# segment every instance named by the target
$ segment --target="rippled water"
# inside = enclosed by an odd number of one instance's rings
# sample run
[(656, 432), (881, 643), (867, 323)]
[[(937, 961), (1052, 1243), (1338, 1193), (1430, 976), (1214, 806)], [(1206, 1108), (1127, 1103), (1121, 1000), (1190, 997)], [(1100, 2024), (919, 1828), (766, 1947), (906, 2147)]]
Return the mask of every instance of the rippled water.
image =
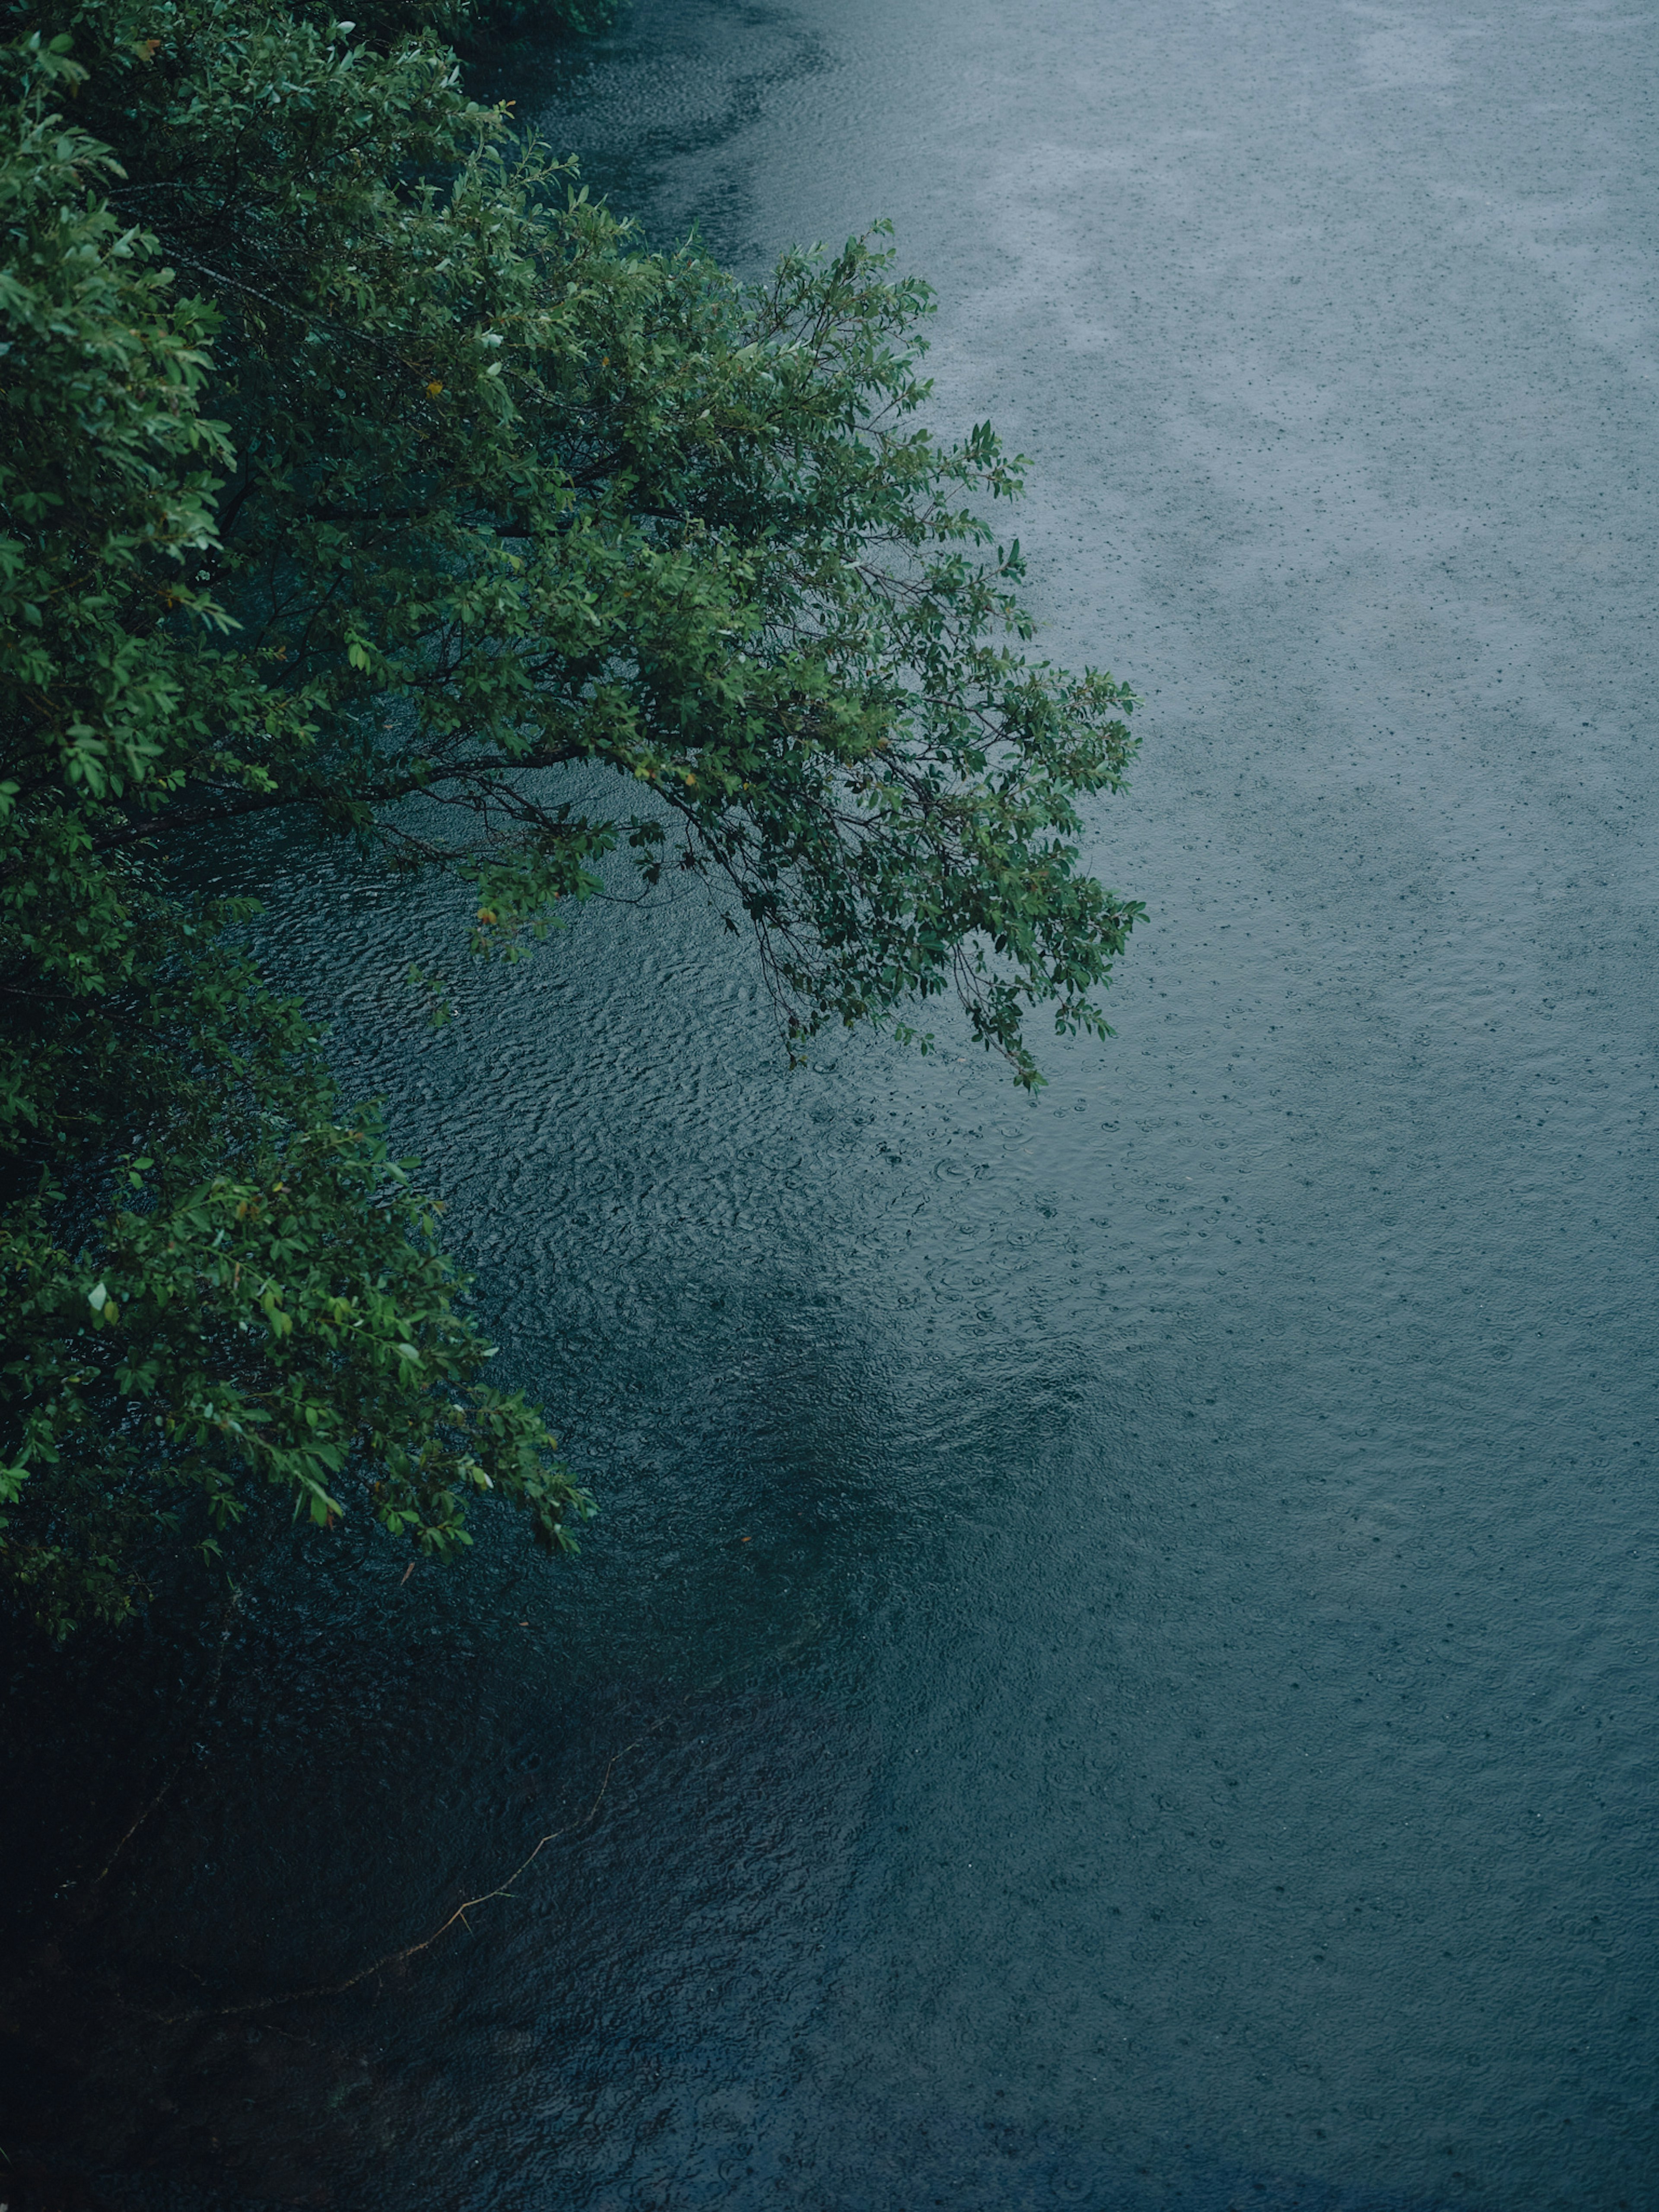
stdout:
[(514, 1372), (551, 1402), (606, 1509), (574, 1567), (549, 1570), (501, 1531), (461, 1576), (415, 1577), (372, 1546), (295, 1568), (252, 1609), (194, 1759), (116, 1882), (131, 1955), (201, 2009), (334, 1981), (423, 1934), (556, 1833), (508, 1900), (347, 1994), (141, 2033), (77, 2090), (91, 2162), (128, 2172), (120, 2202), (180, 2203), (181, 2179), (258, 2198), (520, 2212), (678, 2206), (1238, 2208), (1596, 2212), (1656, 2202), (1654, 2100), (1654, 761), (1655, 45), (1648, 16), (1586, 1), (1548, 7), (825, 0), (779, 7), (643, 0), (615, 39), (517, 69), (517, 96), (663, 240), (690, 226), (742, 264), (885, 213), (939, 291), (937, 422), (994, 417), (1035, 462), (1022, 530), (1048, 653), (1107, 663), (1148, 696), (1135, 788), (1094, 823), (1097, 868), (1152, 909), (1115, 993), (1115, 1043), (1054, 1048), (1035, 1107), (957, 1042), (926, 1063), (863, 1039), (786, 1076), (748, 963), (702, 906), (598, 908), (532, 969), (465, 985), (459, 1030), (428, 1039), (401, 978), (454, 939), (445, 906), (284, 848), (244, 856), (274, 892), (271, 945), (441, 1190)]

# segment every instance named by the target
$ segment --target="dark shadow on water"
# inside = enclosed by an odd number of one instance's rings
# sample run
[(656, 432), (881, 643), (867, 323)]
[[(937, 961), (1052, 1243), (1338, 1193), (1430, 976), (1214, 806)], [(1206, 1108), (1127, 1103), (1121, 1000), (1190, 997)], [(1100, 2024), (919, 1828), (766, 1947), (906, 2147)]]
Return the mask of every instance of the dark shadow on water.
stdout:
[[(573, 1690), (542, 1633), (501, 1633), (459, 1577), (399, 1585), (390, 1553), (368, 1543), (271, 1560), (220, 1639), (221, 1616), (185, 1638), (156, 1626), (73, 1659), (74, 1695), (13, 1703), (33, 1724), (15, 1744), (3, 1846), (14, 1875), (5, 1933), (3, 2130), (11, 2212), (256, 2212), (275, 2204), (466, 2212), (677, 2212), (681, 2206), (808, 2205), (829, 2212), (1045, 2212), (1067, 2205), (1134, 2212), (1431, 2212), (1434, 2201), (1212, 2166), (1176, 2146), (1156, 2176), (1091, 2146), (987, 2116), (913, 2107), (872, 2081), (869, 2101), (833, 2103), (790, 2058), (818, 1995), (822, 1960), (884, 1755), (874, 1732), (811, 1696), (686, 1689), (652, 1680)], [(414, 1957), (394, 1957), (444, 1925), (463, 1898), (485, 1899)], [(26, 1646), (9, 1653), (16, 1690), (44, 1663)], [(100, 1881), (117, 1839), (146, 1807), (150, 1814)]]
[[(589, 42), (525, 40), (480, 57), (473, 81), (479, 98), (513, 100), (519, 118), (537, 128), (561, 157), (574, 153), (591, 193), (633, 215), (649, 206), (648, 234), (653, 246), (672, 246), (696, 224), (702, 243), (718, 259), (746, 266), (755, 260), (763, 219), (754, 201), (752, 178), (736, 143), (780, 90), (836, 66), (825, 39), (787, 8), (688, 0), (688, 4), (627, 7), (613, 33)], [(706, 174), (695, 203), (677, 201), (669, 185), (669, 169), (690, 155), (714, 163), (714, 190)]]
[[(110, 2204), (264, 2200), (349, 2204), (463, 2202), (481, 2148), (523, 2154), (503, 2087), (541, 2104), (580, 2051), (592, 2082), (619, 2073), (637, 2081), (647, 2041), (678, 2051), (714, 2016), (752, 1999), (750, 1960), (764, 1956), (773, 1986), (811, 1946), (842, 1866), (874, 1755), (868, 1736), (804, 1698), (694, 1694), (647, 1680), (568, 1695), (542, 1654), (487, 1648), (421, 1598), (395, 1636), (380, 1622), (319, 1617), (318, 1580), (288, 1562), (239, 1614), (216, 1698), (204, 1639), (192, 1669), (152, 1637), (141, 1666), (88, 1656), (74, 1698), (33, 1705), (34, 1735), (15, 1745), (4, 1848), (15, 1880), (6, 1930), (4, 2146), (44, 2167), (96, 2172)], [(100, 1882), (98, 1867), (183, 1753), (173, 1786)], [(413, 1958), (402, 1958), (471, 1896), (485, 1899)]]

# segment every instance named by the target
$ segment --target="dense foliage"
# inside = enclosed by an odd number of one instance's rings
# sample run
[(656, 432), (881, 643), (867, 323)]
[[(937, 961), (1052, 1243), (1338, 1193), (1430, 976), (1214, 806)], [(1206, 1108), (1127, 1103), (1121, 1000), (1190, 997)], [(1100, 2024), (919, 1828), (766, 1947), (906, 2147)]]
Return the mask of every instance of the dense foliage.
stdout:
[[(130, 1611), (156, 1543), (203, 1542), (278, 1499), (326, 1526), (352, 1506), (439, 1556), (464, 1542), (466, 1500), (490, 1487), (521, 1503), (553, 1547), (587, 1508), (535, 1408), (483, 1382), (489, 1349), (372, 1115), (342, 1113), (308, 1027), (237, 948), (245, 912), (186, 895), (178, 855), (269, 809), (298, 811), (401, 866), (450, 868), (476, 887), (473, 951), (511, 957), (592, 889), (603, 855), (702, 872), (751, 928), (792, 1050), (826, 1024), (883, 1019), (953, 989), (981, 1039), (1036, 1082), (1024, 1021), (1046, 1006), (1061, 1030), (1104, 1029), (1097, 995), (1138, 911), (1077, 869), (1078, 797), (1118, 786), (1131, 749), (1122, 687), (1024, 658), (1018, 545), (994, 550), (981, 516), (1018, 478), (988, 425), (945, 447), (918, 426), (917, 325), (928, 300), (866, 240), (744, 288), (696, 252), (651, 253), (502, 112), (472, 102), (450, 48), (458, 7), (390, 4), (356, 23), (272, 0), (68, 0), (12, 13), (0, 171), (0, 984), (7, 1016), (0, 1047), (0, 1496), (5, 1576), (49, 1628)], [(578, 806), (561, 778), (576, 763), (615, 771), (614, 808)]]

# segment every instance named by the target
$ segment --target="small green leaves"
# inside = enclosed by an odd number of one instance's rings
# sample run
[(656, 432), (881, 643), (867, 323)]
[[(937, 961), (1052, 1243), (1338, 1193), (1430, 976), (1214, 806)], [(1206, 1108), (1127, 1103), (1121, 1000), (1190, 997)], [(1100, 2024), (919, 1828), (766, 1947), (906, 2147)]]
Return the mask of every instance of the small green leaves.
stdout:
[[(1133, 751), (1126, 687), (1030, 659), (1023, 551), (986, 524), (1024, 472), (985, 422), (950, 444), (924, 428), (927, 286), (896, 273), (884, 227), (744, 285), (695, 249), (650, 253), (544, 146), (465, 94), (453, 55), (382, 13), (361, 46), (325, 10), (243, 0), (100, 0), (67, 40), (32, 33), (2, 52), (0, 377), (0, 942), (12, 987), (0, 1054), (0, 1144), (31, 1165), (0, 1217), (0, 1571), (52, 1632), (132, 1609), (147, 1548), (202, 1542), (276, 1504), (323, 1531), (365, 1515), (434, 1559), (465, 1547), (465, 1504), (490, 1492), (519, 1504), (550, 1551), (592, 1510), (536, 1408), (482, 1382), (492, 1358), (435, 1243), (435, 1214), (368, 1114), (342, 1115), (313, 1031), (245, 956), (249, 904), (192, 899), (168, 863), (285, 811), (397, 872), (445, 871), (470, 893), (457, 939), (483, 960), (525, 958), (631, 866), (641, 894), (690, 873), (719, 884), (726, 928), (748, 925), (791, 1060), (823, 1029), (884, 1021), (927, 1054), (918, 1008), (951, 992), (1022, 1085), (1040, 1085), (1028, 1024), (1107, 1034), (1100, 996), (1142, 910), (1081, 871), (1085, 805), (1121, 787)], [(410, 964), (434, 1024), (451, 1018), (451, 987)], [(167, 246), (118, 212), (115, 196), (166, 223)]]

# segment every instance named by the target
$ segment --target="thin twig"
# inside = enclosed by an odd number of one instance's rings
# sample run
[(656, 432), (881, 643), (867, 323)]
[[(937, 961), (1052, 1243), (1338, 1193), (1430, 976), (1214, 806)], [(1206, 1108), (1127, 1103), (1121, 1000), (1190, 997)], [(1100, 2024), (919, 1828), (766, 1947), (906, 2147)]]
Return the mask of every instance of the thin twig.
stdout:
[(598, 1795), (585, 1818), (565, 1829), (543, 1836), (520, 1866), (500, 1886), (460, 1903), (441, 1925), (423, 1939), (378, 1960), (342, 1980), (228, 2006), (204, 2008), (173, 2014), (144, 2011), (144, 2016), (165, 2025), (187, 2025), (207, 2020), (244, 2016), (288, 2003), (340, 1996), (385, 1969), (404, 1963), (436, 1943), (459, 1921), (469, 1926), (465, 1916), (477, 1905), (511, 1895), (514, 1885), (547, 1845), (586, 1829), (599, 1815), (615, 1764), (629, 1752), (640, 1747), (636, 1741), (614, 1753), (607, 1765)]

